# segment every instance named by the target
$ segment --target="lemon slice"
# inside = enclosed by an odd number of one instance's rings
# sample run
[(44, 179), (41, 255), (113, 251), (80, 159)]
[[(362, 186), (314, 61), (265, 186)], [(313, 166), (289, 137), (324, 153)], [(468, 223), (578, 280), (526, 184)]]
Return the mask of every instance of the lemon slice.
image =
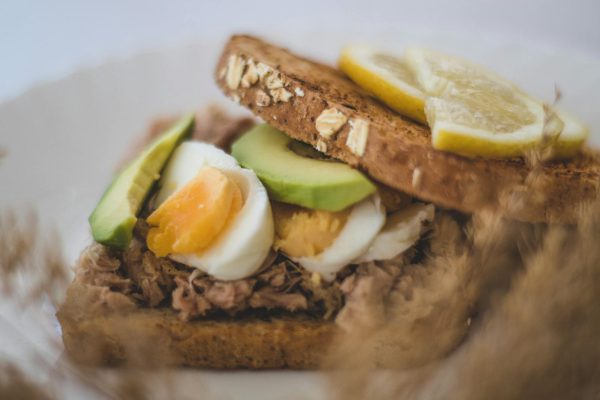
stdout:
[(432, 133), (432, 147), (468, 156), (497, 157), (507, 157), (518, 156), (537, 145), (541, 141), (546, 118), (546, 114), (542, 103), (529, 97), (514, 85), (482, 67), (460, 59), (424, 49), (413, 48), (406, 51), (406, 62), (415, 75), (416, 80), (428, 96), (425, 107), (425, 111)]
[(390, 107), (403, 115), (423, 123), (428, 123), (424, 112), (425, 100), (425, 95), (418, 87), (412, 73), (407, 67), (404, 60), (393, 55), (373, 49), (367, 46), (356, 45), (347, 47), (342, 51), (339, 61), (339, 66), (341, 70), (360, 86), (374, 95)]
[(562, 112), (555, 112), (551, 108), (546, 112), (542, 102), (527, 95), (513, 84), (480, 66), (458, 58), (423, 49), (413, 48), (406, 51), (406, 63), (413, 73), (417, 82), (427, 96), (425, 111), (432, 133), (432, 144), (436, 148), (468, 156), (497, 157), (502, 158), (522, 155), (539, 144), (545, 135), (557, 136), (553, 147), (554, 158), (566, 158), (575, 155), (589, 134), (588, 130), (574, 118)]
[(574, 118), (563, 112), (545, 108), (542, 102), (528, 95), (512, 83), (478, 65), (458, 58), (419, 48), (408, 49), (404, 58), (363, 46), (349, 46), (344, 49), (339, 61), (340, 67), (350, 78), (401, 114), (422, 122), (428, 123), (432, 132), (432, 144), (434, 148), (472, 157), (503, 158), (520, 156), (539, 145), (543, 138), (549, 134), (554, 137), (553, 156), (557, 158), (567, 158), (576, 154), (589, 135), (589, 130)]
[(582, 123), (575, 117), (563, 110), (555, 109), (557, 116), (563, 121), (564, 125), (563, 129), (554, 147), (555, 157), (558, 158), (567, 158), (571, 157), (577, 153), (587, 139), (590, 132), (588, 127)]

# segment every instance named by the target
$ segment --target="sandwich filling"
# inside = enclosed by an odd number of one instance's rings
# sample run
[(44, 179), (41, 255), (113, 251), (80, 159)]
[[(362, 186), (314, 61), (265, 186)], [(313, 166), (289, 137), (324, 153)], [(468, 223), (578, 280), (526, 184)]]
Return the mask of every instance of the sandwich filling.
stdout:
[[(325, 320), (334, 319), (343, 326), (374, 298), (383, 304), (407, 266), (417, 261), (430, 249), (427, 234), (439, 219), (448, 217), (442, 212), (435, 213), (433, 206), (413, 201), (406, 195), (373, 183), (357, 171), (324, 156), (298, 152), (286, 158), (306, 157), (301, 160), (306, 169), (319, 169), (324, 178), (290, 174), (278, 170), (251, 169), (252, 160), (240, 164), (225, 151), (206, 142), (206, 127), (195, 127), (192, 139), (177, 146), (140, 211), (130, 242), (121, 249), (95, 242), (81, 255), (76, 276), (76, 283), (93, 287), (99, 298), (96, 303), (101, 310), (124, 310), (139, 307), (171, 307), (184, 320), (206, 317), (292, 313), (301, 313)], [(242, 135), (244, 123), (229, 122), (233, 132), (226, 132), (226, 137), (247, 139), (253, 131)], [(349, 204), (345, 191), (349, 187), (359, 194)], [(324, 195), (319, 201), (320, 208), (310, 208), (316, 192)], [(237, 153), (246, 151), (238, 146)]]
[[(336, 88), (327, 91), (324, 107), (306, 108), (291, 124), (287, 115), (305, 95), (303, 73), (292, 61), (281, 71), (238, 52), (221, 59), (217, 81), (228, 94), (274, 125), (249, 123), (226, 118), (218, 111), (200, 118), (198, 127), (192, 114), (165, 128), (114, 180), (89, 219), (96, 243), (82, 255), (76, 281), (99, 288), (100, 304), (109, 307), (172, 307), (184, 319), (257, 313), (305, 313), (317, 318), (334, 319), (343, 326), (362, 312), (368, 302), (385, 309), (387, 295), (397, 289), (405, 267), (416, 264), (433, 249), (431, 228), (453, 218), (446, 212), (375, 181), (358, 168), (370, 171), (373, 177), (418, 194), (424, 180), (429, 186), (444, 185), (444, 197), (456, 187), (470, 196), (454, 196), (454, 208), (468, 211), (488, 202), (470, 193), (485, 176), (474, 175), (463, 181), (430, 170), (424, 174), (420, 166), (438, 157), (454, 170), (460, 164), (458, 156), (449, 157), (428, 151), (422, 158), (411, 158), (424, 143), (408, 140), (399, 153), (389, 152), (386, 147), (393, 138), (376, 123), (384, 119), (391, 132), (406, 122), (373, 102), (363, 103), (355, 88), (332, 70), (312, 63)], [(348, 76), (401, 114), (429, 125), (430, 133), (415, 124), (403, 134), (431, 137), (431, 148), (470, 157), (516, 157), (535, 149), (545, 158), (573, 156), (588, 135), (582, 125), (571, 123), (506, 81), (473, 64), (427, 50), (411, 49), (402, 57), (352, 47), (345, 50), (339, 63)], [(271, 48), (284, 59), (297, 60), (286, 51)], [(434, 196), (422, 196), (444, 204), (436, 188)], [(393, 179), (385, 178), (387, 170), (394, 172)], [(472, 201), (468, 208), (456, 202)], [(239, 37), (242, 42), (255, 39)]]

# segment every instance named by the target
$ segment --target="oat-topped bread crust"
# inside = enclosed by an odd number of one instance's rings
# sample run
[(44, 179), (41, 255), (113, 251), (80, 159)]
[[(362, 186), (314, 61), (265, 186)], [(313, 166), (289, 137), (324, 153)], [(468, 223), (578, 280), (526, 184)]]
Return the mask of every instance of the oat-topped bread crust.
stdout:
[(250, 36), (233, 36), (227, 44), (216, 68), (217, 83), (227, 95), (293, 138), (309, 143), (322, 152), (364, 170), (373, 178), (392, 187), (441, 206), (470, 213), (485, 208), (493, 208), (510, 218), (532, 222), (573, 222), (582, 203), (596, 199), (600, 183), (600, 160), (597, 154), (586, 152), (569, 162), (553, 162), (531, 167), (524, 159), (494, 160), (472, 159), (432, 149), (429, 129), (399, 115), (374, 99), (335, 69), (298, 56), (284, 49)]

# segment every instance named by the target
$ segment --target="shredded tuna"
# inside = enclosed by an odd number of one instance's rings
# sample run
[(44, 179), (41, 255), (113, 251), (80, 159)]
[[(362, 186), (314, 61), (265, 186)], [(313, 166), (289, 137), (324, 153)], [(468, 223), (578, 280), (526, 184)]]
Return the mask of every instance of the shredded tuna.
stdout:
[(203, 317), (210, 313), (221, 312), (234, 315), (255, 309), (279, 309), (292, 312), (301, 310), (313, 315), (331, 319), (343, 305), (343, 298), (337, 282), (329, 283), (312, 279), (310, 273), (280, 256), (271, 255), (256, 276), (235, 281), (226, 282), (217, 280), (196, 269), (179, 264), (166, 258), (159, 258), (146, 248), (144, 235), (147, 231), (147, 226), (141, 218), (134, 232), (135, 237), (130, 244), (129, 248), (117, 255), (102, 245), (93, 244), (82, 255), (77, 270), (77, 279), (82, 283), (102, 288), (103, 303), (110, 297), (112, 303), (119, 304), (117, 297), (111, 295), (125, 295), (121, 302), (124, 306), (130, 303), (148, 307), (156, 307), (169, 304), (177, 311), (182, 319), (187, 320)]
[(286, 269), (284, 263), (280, 263), (276, 265), (272, 265), (266, 269), (258, 275), (258, 279), (262, 282), (264, 282), (274, 287), (282, 287), (286, 282)]
[(98, 245), (92, 245), (82, 252), (80, 262), (88, 265), (90, 270), (102, 272), (113, 272), (119, 269), (120, 265), (120, 262), (118, 258), (113, 256), (106, 247)]
[(79, 265), (85, 265), (87, 268), (77, 268), (75, 281), (83, 284), (108, 288), (126, 294), (132, 291), (133, 281), (120, 275), (116, 272), (119, 268), (121, 263), (118, 259), (112, 256), (106, 247), (97, 244), (93, 244), (83, 251), (79, 261)]
[(204, 316), (211, 307), (210, 303), (201, 295), (197, 293), (192, 285), (186, 280), (178, 277), (174, 279), (177, 287), (173, 292), (172, 299), (172, 307), (179, 312), (180, 319), (189, 320), (196, 317)]
[(145, 279), (140, 282), (140, 287), (142, 291), (144, 299), (147, 301), (150, 307), (154, 307), (158, 305), (165, 299), (165, 295), (157, 283), (157, 282), (147, 279)]
[(142, 241), (136, 238), (131, 243), (129, 247), (123, 254), (123, 265), (126, 275), (131, 278), (140, 290), (144, 300), (150, 307), (154, 307), (158, 305), (167, 298), (175, 286), (173, 279), (177, 276), (183, 276), (188, 275), (177, 270), (170, 261), (156, 257), (152, 252), (148, 251)]
[[(147, 249), (140, 237), (133, 239), (128, 249), (121, 254), (121, 260), (117, 259), (103, 246), (95, 244), (90, 247), (80, 261), (77, 274), (79, 281), (105, 290), (103, 296), (111, 296), (111, 293), (126, 295), (127, 303), (135, 303), (134, 299), (143, 306), (156, 307), (169, 302), (184, 321), (205, 316), (212, 312), (223, 312), (233, 315), (254, 309), (279, 309), (292, 312), (301, 310), (329, 319), (333, 317), (344, 303), (338, 282), (329, 283), (322, 281), (316, 282), (307, 271), (287, 260), (274, 261), (271, 257), (272, 264), (264, 267), (255, 277), (229, 282), (219, 281), (195, 269), (187, 267), (164, 258), (157, 258)], [(97, 267), (98, 264), (109, 266), (108, 271)], [(115, 264), (120, 265), (116, 270), (112, 270)], [(136, 228), (136, 232), (144, 230)]]
[(347, 277), (340, 286), (340, 290), (345, 294), (345, 305), (336, 317), (336, 323), (345, 329), (349, 330), (359, 326), (374, 328), (385, 320), (386, 304), (394, 286), (396, 279), (402, 272), (398, 264), (387, 263), (386, 265), (378, 265), (374, 262), (369, 262), (358, 267), (355, 273)]
[(231, 282), (214, 282), (210, 288), (205, 293), (206, 298), (214, 307), (226, 310), (240, 310), (246, 307), (247, 301), (250, 297), (252, 293), (253, 282), (248, 279)]
[[(215, 312), (223, 312), (233, 315), (255, 309), (278, 309), (290, 312), (302, 311), (327, 319), (336, 318), (336, 322), (346, 328), (359, 324), (372, 326), (385, 317), (385, 304), (391, 291), (410, 255), (394, 260), (361, 264), (344, 272), (339, 279), (331, 283), (320, 280), (318, 274), (312, 274), (292, 262), (281, 257), (270, 259), (272, 265), (266, 265), (255, 277), (229, 282), (218, 281), (198, 270), (184, 266), (165, 258), (157, 258), (145, 247), (144, 238), (137, 236), (146, 231), (142, 219), (136, 228), (136, 235), (127, 250), (121, 253), (119, 258), (105, 247), (97, 244), (90, 246), (82, 255), (77, 272), (77, 281), (102, 289), (96, 293), (99, 303), (112, 307), (128, 308), (137, 301), (141, 306), (154, 307), (169, 303), (184, 321), (199, 318)], [(405, 291), (403, 282), (399, 282), (398, 290)]]

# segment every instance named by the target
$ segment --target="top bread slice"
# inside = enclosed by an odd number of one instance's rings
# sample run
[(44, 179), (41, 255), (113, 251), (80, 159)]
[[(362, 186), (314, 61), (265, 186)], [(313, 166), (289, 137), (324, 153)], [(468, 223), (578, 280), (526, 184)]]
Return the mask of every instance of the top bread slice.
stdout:
[(486, 160), (468, 158), (434, 149), (431, 144), (431, 134), (428, 128), (401, 116), (373, 98), (335, 69), (296, 55), (284, 49), (250, 36), (233, 36), (225, 46), (215, 72), (217, 82), (226, 95), (243, 105), (270, 124), (296, 139), (308, 143), (328, 155), (343, 161), (364, 171), (377, 181), (439, 206), (470, 213), (490, 208), (512, 219), (530, 222), (553, 222), (570, 223), (576, 221), (583, 205), (597, 198), (600, 185), (600, 157), (595, 153), (584, 151), (574, 160), (532, 164), (523, 159)]

